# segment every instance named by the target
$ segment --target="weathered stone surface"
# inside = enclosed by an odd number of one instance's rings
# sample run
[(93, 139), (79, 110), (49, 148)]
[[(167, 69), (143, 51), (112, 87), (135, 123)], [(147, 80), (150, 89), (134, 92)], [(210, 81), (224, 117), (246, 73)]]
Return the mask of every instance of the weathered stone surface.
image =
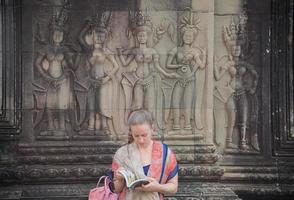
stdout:
[(143, 108), (149, 110), (154, 116), (157, 133), (154, 137), (168, 144), (176, 155), (181, 168), (179, 172), (180, 182), (179, 192), (174, 196), (167, 196), (166, 199), (195, 199), (200, 200), (238, 199), (236, 193), (245, 199), (254, 195), (265, 196), (293, 195), (293, 158), (294, 154), (293, 119), (293, 19), (293, 1), (261, 0), (186, 0), (182, 1), (160, 0), (114, 0), (104, 1), (84, 0), (27, 1), (7, 0), (1, 2), (0, 53), (0, 199), (87, 199), (87, 194), (97, 179), (109, 168), (116, 149), (127, 142), (129, 130), (126, 123), (127, 115), (133, 110)]

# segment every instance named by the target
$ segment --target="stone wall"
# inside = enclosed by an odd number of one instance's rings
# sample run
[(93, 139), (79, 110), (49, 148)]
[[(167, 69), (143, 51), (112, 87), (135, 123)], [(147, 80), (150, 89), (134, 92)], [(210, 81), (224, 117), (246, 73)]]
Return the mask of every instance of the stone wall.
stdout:
[(259, 197), (273, 197), (293, 195), (293, 65), (292, 59), (293, 15), (293, 1), (262, 0), (257, 2), (252, 0), (186, 0), (182, 1), (162, 0), (83, 1), (73, 0), (40, 1), (2, 0), (1, 5), (1, 47), (0, 132), (0, 168), (1, 186), (0, 199), (36, 199), (40, 198), (59, 199), (85, 199), (89, 190), (97, 180), (110, 166), (113, 154), (119, 146), (127, 142), (129, 131), (125, 121), (132, 110), (144, 108), (150, 111), (154, 117), (157, 133), (154, 137), (170, 145), (176, 155), (181, 167), (179, 192), (174, 197), (167, 195), (166, 199), (233, 199)]

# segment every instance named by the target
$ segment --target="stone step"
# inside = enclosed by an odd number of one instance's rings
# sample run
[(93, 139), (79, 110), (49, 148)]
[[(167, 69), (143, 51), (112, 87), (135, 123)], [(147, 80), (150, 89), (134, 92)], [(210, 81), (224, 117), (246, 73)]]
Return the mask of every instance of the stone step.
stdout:
[[(36, 200), (36, 199), (65, 200), (87, 200), (90, 189), (95, 187), (96, 183), (92, 181), (92, 183), (61, 184), (48, 185), (48, 184), (21, 185), (17, 185), (8, 187), (0, 187), (0, 200), (25, 199)], [(236, 194), (228, 187), (217, 183), (206, 183), (192, 182), (190, 183), (180, 183), (179, 185), (178, 192), (174, 195), (165, 196), (164, 200), (230, 200), (240, 200)]]
[[(60, 182), (67, 183), (74, 181), (92, 181), (105, 174), (111, 168), (111, 164), (88, 164), (80, 165), (66, 164), (52, 165), (49, 163), (47, 164), (40, 164), (22, 165), (11, 167), (12, 166), (0, 167), (0, 181), (7, 183), (19, 182), (25, 181), (28, 183), (38, 181), (52, 183), (56, 183)], [(186, 165), (184, 164), (180, 166), (179, 176), (181, 181), (192, 181), (199, 180), (219, 181), (224, 173), (224, 169), (217, 166), (211, 166), (205, 165), (201, 166), (197, 165)]]

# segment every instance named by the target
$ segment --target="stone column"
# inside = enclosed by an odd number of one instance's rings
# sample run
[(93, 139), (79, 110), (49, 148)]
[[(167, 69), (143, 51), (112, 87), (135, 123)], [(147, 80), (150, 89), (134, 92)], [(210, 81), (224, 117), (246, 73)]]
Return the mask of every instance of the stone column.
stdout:
[[(203, 98), (203, 108), (201, 113), (204, 117), (203, 120), (206, 128), (205, 137), (206, 142), (212, 144), (213, 142), (213, 81), (214, 47), (214, 0), (204, 1), (206, 0), (192, 0), (192, 9), (197, 12), (201, 13), (201, 14), (205, 20), (204, 24), (206, 28), (203, 28), (205, 32), (205, 39), (206, 43), (207, 55), (206, 74), (203, 74), (203, 77), (205, 77), (205, 89), (204, 87), (205, 95)], [(199, 109), (197, 106), (195, 110)]]

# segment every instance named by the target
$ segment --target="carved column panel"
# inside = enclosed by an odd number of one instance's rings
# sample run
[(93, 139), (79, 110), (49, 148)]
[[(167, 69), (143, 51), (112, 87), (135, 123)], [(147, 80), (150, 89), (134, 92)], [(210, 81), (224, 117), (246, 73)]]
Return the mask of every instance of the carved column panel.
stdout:
[(215, 14), (218, 21), (215, 33), (216, 37), (216, 43), (219, 48), (215, 48), (215, 65), (214, 69), (215, 81), (214, 97), (215, 115), (215, 135), (216, 141), (222, 152), (242, 154), (243, 153), (256, 153), (260, 152), (260, 140), (257, 127), (259, 111), (258, 92), (259, 74), (257, 66), (254, 66), (253, 53), (253, 46), (257, 44), (250, 36), (248, 26), (248, 15), (243, 1), (236, 2), (230, 2), (230, 6), (225, 7), (220, 3), (216, 3), (216, 10)]
[[(94, 142), (104, 145), (118, 145), (126, 141), (128, 135), (127, 118), (131, 111), (137, 109), (146, 109), (150, 111), (155, 119), (157, 132), (156, 137), (174, 146), (181, 162), (189, 164), (195, 163), (215, 163), (218, 159), (213, 142), (213, 50), (214, 46), (213, 37), (213, 26), (214, 22), (213, 9), (214, 5), (213, 1), (204, 2), (198, 1), (177, 3), (166, 1), (159, 3), (154, 1), (131, 3), (127, 4), (112, 2), (107, 3), (101, 2), (82, 4), (76, 1), (33, 1), (22, 4), (24, 28), (23, 40), (24, 94), (24, 116), (22, 138), (19, 149), (30, 147), (42, 148), (46, 146), (53, 149), (72, 145), (83, 146), (81, 140), (89, 143)], [(142, 32), (147, 34), (146, 42), (139, 40)], [(195, 154), (194, 147), (198, 153), (204, 150), (204, 154), (200, 153)]]
[(1, 1), (1, 22), (0, 63), (0, 128), (0, 161), (4, 163), (13, 163), (15, 160), (15, 146), (19, 138), (19, 135), (21, 131), (21, 123), (22, 117), (21, 113), (22, 97), (22, 90), (21, 86), (22, 80), (22, 72), (20, 67), (21, 63), (21, 59), (20, 52), (21, 52), (20, 37), (17, 33), (20, 29), (20, 8), (15, 9), (15, 6), (19, 5), (19, 1)]
[(1, 88), (0, 92), (1, 108), (0, 114), (1, 124), (3, 127), (1, 130), (1, 136), (10, 135), (18, 135), (18, 131), (21, 118), (20, 117), (21, 95), (21, 91), (20, 84), (22, 80), (21, 69), (15, 66), (20, 64), (20, 56), (17, 56), (21, 51), (19, 43), (21, 38), (15, 33), (15, 30), (20, 30), (19, 14), (19, 10), (15, 10), (14, 6), (18, 4), (18, 1), (1, 1), (1, 18), (2, 22), (1, 29), (1, 39), (2, 37), (1, 46)]
[[(274, 126), (274, 155), (278, 156), (281, 155), (293, 155), (293, 93), (293, 15), (291, 11), (293, 11), (293, 1), (286, 1), (280, 4), (274, 1), (273, 8), (273, 23), (277, 24), (281, 28), (277, 29), (274, 25), (271, 30), (276, 34), (273, 37), (273, 47), (274, 47), (272, 69), (271, 73), (272, 77), (272, 83), (271, 85), (272, 89), (278, 92), (276, 98), (273, 98), (273, 121), (276, 122)], [(283, 13), (288, 13), (289, 17), (283, 17), (286, 15)]]

